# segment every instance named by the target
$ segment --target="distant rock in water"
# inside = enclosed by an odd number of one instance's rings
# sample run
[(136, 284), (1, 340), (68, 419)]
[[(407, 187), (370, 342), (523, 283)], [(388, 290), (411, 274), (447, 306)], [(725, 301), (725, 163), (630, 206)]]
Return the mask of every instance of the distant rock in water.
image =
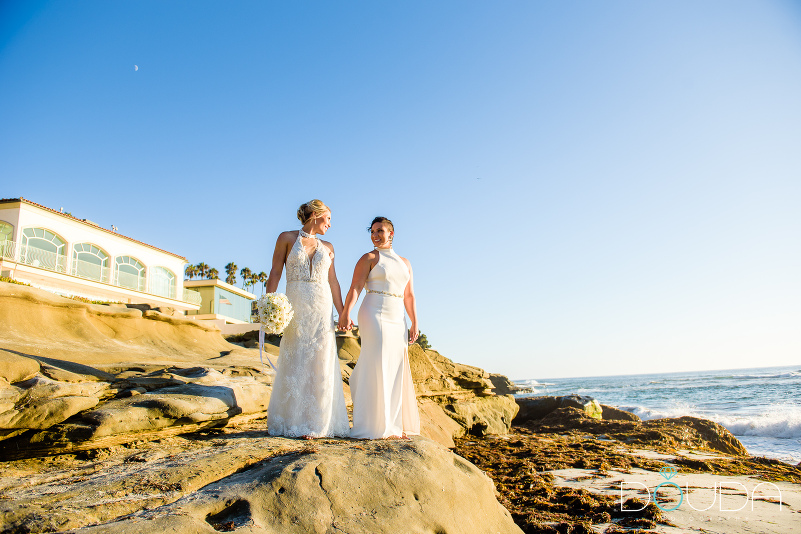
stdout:
[(687, 448), (712, 450), (735, 456), (747, 456), (748, 452), (739, 440), (724, 427), (712, 421), (693, 417), (683, 417), (642, 421), (634, 414), (598, 403), (591, 397), (572, 395), (563, 397), (532, 397), (515, 399), (521, 408), (514, 420), (514, 424), (545, 433), (558, 433), (574, 430), (591, 434), (607, 436), (625, 443), (649, 447)]
[(520, 408), (518, 413), (514, 420), (515, 425), (531, 420), (542, 419), (555, 410), (559, 408), (572, 407), (581, 410), (589, 417), (597, 419), (601, 419), (603, 410), (602, 406), (595, 400), (588, 396), (571, 395), (562, 397), (547, 396), (518, 398), (516, 401)]
[(632, 421), (641, 421), (640, 417), (633, 413), (613, 407), (607, 405), (601, 404), (602, 410), (602, 419), (605, 420)]
[(532, 393), (533, 389), (529, 387), (522, 387), (518, 386), (507, 377), (500, 374), (490, 373), (489, 378), (493, 385), (493, 392), (499, 395), (516, 394)]

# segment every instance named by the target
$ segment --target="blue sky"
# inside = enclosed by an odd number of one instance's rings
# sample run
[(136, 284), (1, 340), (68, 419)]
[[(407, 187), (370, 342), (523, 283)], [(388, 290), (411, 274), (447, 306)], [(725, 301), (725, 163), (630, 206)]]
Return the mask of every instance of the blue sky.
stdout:
[(801, 364), (801, 5), (797, 2), (635, 2), (631, 1), (499, 2), (32, 2), (0, 1), (0, 197), (22, 197), (75, 215), (221, 270), (228, 261), (267, 272), (278, 232), (298, 227), (294, 212), (301, 202), (319, 197), (333, 208), (332, 240), (340, 283), (346, 290), (357, 258), (371, 248), (365, 226), (377, 214), (396, 222), (396, 250), (414, 265), (421, 327), (435, 347), (449, 358), (521, 379)]

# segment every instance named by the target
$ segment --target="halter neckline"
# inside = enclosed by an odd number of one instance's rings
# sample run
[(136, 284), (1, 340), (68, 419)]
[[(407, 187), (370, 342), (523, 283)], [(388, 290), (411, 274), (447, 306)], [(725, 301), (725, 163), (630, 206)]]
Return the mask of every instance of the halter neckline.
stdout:
[(307, 238), (311, 238), (318, 239), (318, 238), (316, 234), (310, 234), (306, 232), (301, 228), (299, 231), (299, 236), (302, 237)]

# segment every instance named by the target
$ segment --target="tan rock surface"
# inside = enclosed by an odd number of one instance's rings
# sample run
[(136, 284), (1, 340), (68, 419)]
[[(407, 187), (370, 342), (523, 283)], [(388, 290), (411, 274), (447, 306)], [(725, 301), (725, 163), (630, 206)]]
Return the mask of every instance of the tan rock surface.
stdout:
[(0, 525), (6, 530), (34, 533), (71, 530), (80, 533), (213, 532), (228, 530), (271, 534), (321, 532), (376, 533), (418, 532), (479, 533), (519, 533), (508, 512), (497, 502), (493, 483), (473, 465), (426, 438), (399, 441), (317, 440), (313, 442), (267, 437), (262, 429), (249, 428), (247, 432), (228, 431), (167, 440), (161, 443), (111, 450), (91, 458), (67, 460), (44, 469), (31, 460), (0, 464)]
[(6, 382), (11, 383), (23, 381), (33, 377), (40, 371), (40, 366), (37, 361), (10, 351), (0, 349), (0, 378)]
[[(155, 439), (159, 435), (169, 436), (266, 415), (274, 372), (258, 362), (258, 351), (224, 341), (217, 329), (155, 311), (86, 304), (56, 296), (42, 290), (0, 282), (0, 319), (5, 327), (0, 334), (0, 439), (14, 439), (0, 455), (38, 454), (75, 451), (117, 445), (138, 439)], [(466, 434), (505, 433), (517, 408), (510, 397), (493, 395), (488, 373), (481, 369), (453, 362), (435, 351), (412, 345), (409, 350), (410, 363), (421, 408), (422, 434), (450, 447), (454, 437)], [(349, 400), (347, 381), (360, 353), (357, 331), (339, 335), (337, 340), (346, 396)], [(264, 348), (278, 366), (279, 337), (270, 336)], [(242, 343), (253, 342), (254, 332), (241, 338)]]
[[(194, 363), (204, 360), (226, 358), (233, 360), (245, 354), (252, 366), (251, 353), (224, 340), (217, 329), (203, 325), (191, 320), (169, 317), (150, 311), (145, 318), (137, 309), (88, 304), (60, 297), (36, 288), (0, 282), (0, 346), (5, 352), (0, 355), (3, 362), (9, 361), (7, 352), (29, 358), (47, 358), (50, 366), (67, 365), (86, 366), (103, 371), (123, 364), (152, 362), (163, 365)], [(65, 370), (81, 374), (76, 368), (60, 367)]]

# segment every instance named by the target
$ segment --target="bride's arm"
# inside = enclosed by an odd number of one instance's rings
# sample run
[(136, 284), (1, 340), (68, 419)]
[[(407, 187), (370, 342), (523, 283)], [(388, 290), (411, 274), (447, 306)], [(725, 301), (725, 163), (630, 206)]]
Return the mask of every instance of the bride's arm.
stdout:
[(369, 252), (361, 257), (354, 270), (353, 278), (351, 286), (346, 296), (342, 312), (340, 313), (339, 326), (340, 330), (346, 330), (352, 328), (353, 322), (350, 318), (350, 314), (366, 282), (377, 253), (373, 252)]
[(342, 301), (341, 288), (336, 275), (334, 261), (334, 253), (333, 246), (329, 243), (325, 242), (325, 246), (328, 247), (331, 260), (328, 276), (328, 280), (333, 300), (334, 305), (337, 311), (338, 315), (342, 316), (343, 306)]
[(411, 265), (409, 261), (404, 258), (403, 259), (409, 269), (410, 278), (405, 289), (403, 298), (406, 311), (411, 321), (411, 326), (409, 332), (409, 344), (413, 343), (417, 340), (419, 333), (418, 322), (417, 317), (416, 302), (413, 285), (413, 273)]
[(288, 251), (287, 242), (291, 240), (291, 236), (292, 232), (282, 232), (279, 236), (277, 240), (273, 257), (271, 269), (266, 288), (266, 293), (274, 293), (276, 290), (280, 281)]

